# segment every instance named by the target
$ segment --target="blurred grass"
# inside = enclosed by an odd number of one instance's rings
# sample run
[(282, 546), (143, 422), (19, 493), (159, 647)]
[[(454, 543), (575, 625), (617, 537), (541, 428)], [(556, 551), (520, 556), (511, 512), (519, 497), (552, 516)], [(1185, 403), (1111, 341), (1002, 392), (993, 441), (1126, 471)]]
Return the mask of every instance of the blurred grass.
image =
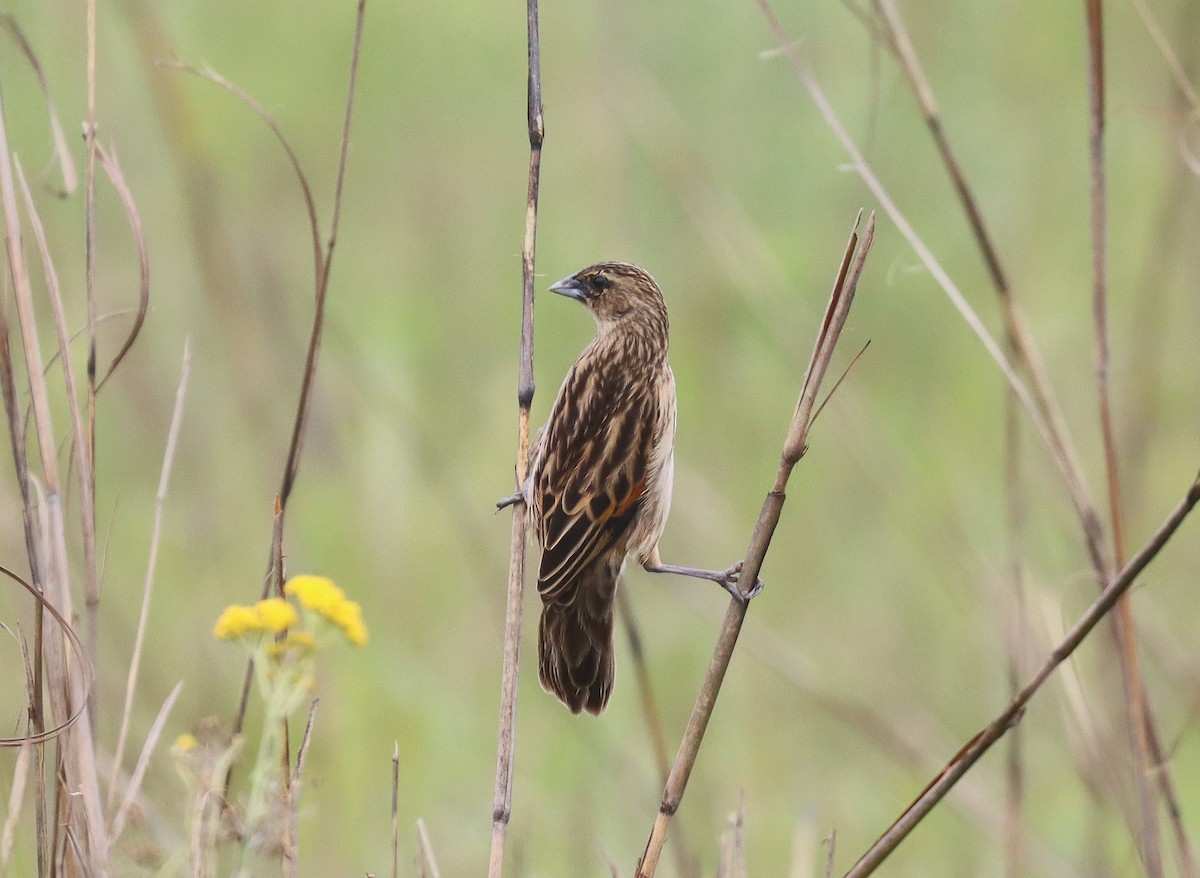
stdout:
[[(445, 875), (477, 871), (487, 855), (508, 523), (491, 505), (512, 486), (521, 225), (526, 171), (524, 19), (517, 6), (370, 3), (343, 218), (313, 418), (285, 539), (289, 571), (329, 574), (362, 602), (373, 637), (367, 650), (327, 658), (300, 837), (304, 875), (386, 871), (391, 742), (399, 741), (402, 841), (412, 852), (415, 818), (425, 816)], [(141, 208), (152, 259), (152, 310), (140, 343), (101, 400), (97, 502), (108, 537), (102, 610), (101, 740), (111, 740), (138, 605), (158, 470), (184, 336), (194, 339), (193, 379), (170, 498), (134, 732), (143, 734), (174, 682), (186, 681), (169, 733), (234, 707), (242, 656), (209, 636), (220, 608), (258, 593), (311, 315), (311, 256), (298, 193), (275, 142), (245, 109), (206, 83), (152, 68), (133, 31), (158, 28), (172, 58), (210, 65), (260, 99), (297, 145), (327, 222), (352, 20), (351, 3), (128, 3), (101, 10), (99, 116)], [(771, 475), (819, 314), (854, 211), (871, 203), (783, 61), (758, 55), (773, 46), (754, 4), (568, 2), (541, 10), (547, 125), (537, 266), (546, 283), (601, 258), (631, 259), (654, 272), (669, 298), (680, 400), (676, 508), (663, 543), (667, 559), (720, 567), (738, 558)], [(821, 419), (763, 573), (769, 588), (751, 613), (811, 662), (828, 690), (854, 695), (899, 725), (925, 712), (941, 727), (928, 752), (943, 761), (1005, 700), (1001, 378), (890, 225), (882, 222), (846, 344), (871, 349)], [(1068, 5), (982, 3), (906, 10), (914, 40), (1064, 405), (1095, 491), (1102, 485), (1091, 349), (1082, 11)], [(1180, 174), (1166, 70), (1131, 8), (1111, 4), (1109, 22), (1113, 376), (1133, 543), (1151, 531), (1194, 471), (1200, 378), (1196, 178)], [(751, 875), (782, 875), (798, 815), (838, 829), (838, 865), (848, 865), (927, 780), (801, 696), (771, 668), (739, 654), (680, 815), (710, 872), (724, 817), (746, 790)], [(529, 599), (520, 704), (512, 844), (531, 875), (601, 874), (600, 847), (629, 869), (660, 797), (622, 640), (615, 700), (602, 721), (572, 719), (539, 689), (531, 664), (537, 608)], [(779, 7), (837, 107), (903, 208), (995, 331), (1000, 327), (983, 269), (902, 79), (887, 59), (873, 83), (869, 41), (842, 7)], [(1149, 682), (1192, 826), (1200, 807), (1194, 525), (1189, 525), (1151, 570), (1136, 599)], [(1095, 818), (1069, 754), (1078, 731), (1062, 722), (1051, 686), (1027, 716), (1028, 830), (1069, 863), (1091, 863), (1095, 819), (1117, 874), (1135, 874), (1137, 863), (1113, 809)], [(683, 727), (724, 607), (720, 595), (631, 572), (626, 581), (640, 612), (670, 747)], [(1095, 594), (1071, 514), (1047, 457), (1026, 429), (1031, 508), (1027, 568), (1034, 592), (1060, 596), (1068, 620)], [(889, 875), (999, 874), (999, 839), (945, 806), (889, 861)], [(42, 58), (69, 135), (83, 116), (82, 19), (75, 5), (17, 0), (9, 5)], [(538, 297), (534, 422), (542, 422), (562, 376), (593, 329), (577, 307)], [(0, 56), (12, 141), (30, 169), (39, 168), (50, 143), (35, 87), (13, 51)], [(104, 311), (133, 303), (136, 267), (116, 198), (101, 190), (99, 280)], [(42, 202), (75, 323), (82, 323), (82, 199)], [(189, 222), (197, 162), (212, 169), (206, 225), (235, 287), (207, 289)], [(1081, 654), (1085, 684), (1102, 712), (1116, 689), (1104, 631)], [(186, 155), (166, 132), (153, 95), (165, 77), (186, 107)], [(172, 826), (176, 778), (159, 753), (147, 793)], [(1183, 3), (1154, 5), (1183, 59), (1196, 55), (1196, 31), (1174, 27)], [(1166, 197), (1180, 190), (1179, 237), (1160, 247), (1155, 226)], [(0, 522), (0, 561), (23, 557), (19, 519)], [(996, 755), (978, 769), (980, 783), (999, 798), (1003, 766)], [(4, 716), (18, 716), (20, 693), (3, 691)], [(4, 592), (4, 622), (28, 610)], [(15, 510), (15, 485), (6, 473), (0, 501)], [(110, 352), (124, 328), (115, 320), (101, 337)]]

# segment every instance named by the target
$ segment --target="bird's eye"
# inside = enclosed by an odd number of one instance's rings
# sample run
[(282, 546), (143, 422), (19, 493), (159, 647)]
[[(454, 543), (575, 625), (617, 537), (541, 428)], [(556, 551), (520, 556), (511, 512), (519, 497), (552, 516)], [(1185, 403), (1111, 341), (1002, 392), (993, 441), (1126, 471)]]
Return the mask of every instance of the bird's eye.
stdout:
[(591, 278), (590, 282), (593, 288), (598, 291), (606, 290), (612, 286), (612, 280), (604, 274), (597, 274)]

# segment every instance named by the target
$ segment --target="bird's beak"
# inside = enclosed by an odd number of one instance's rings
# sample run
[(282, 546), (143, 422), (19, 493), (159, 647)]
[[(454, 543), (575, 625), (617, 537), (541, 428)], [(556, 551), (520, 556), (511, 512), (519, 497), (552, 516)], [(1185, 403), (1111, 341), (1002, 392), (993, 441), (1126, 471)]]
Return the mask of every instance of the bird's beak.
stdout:
[(553, 284), (549, 288), (550, 291), (572, 298), (579, 301), (583, 301), (586, 296), (583, 285), (577, 280), (575, 276), (569, 276)]

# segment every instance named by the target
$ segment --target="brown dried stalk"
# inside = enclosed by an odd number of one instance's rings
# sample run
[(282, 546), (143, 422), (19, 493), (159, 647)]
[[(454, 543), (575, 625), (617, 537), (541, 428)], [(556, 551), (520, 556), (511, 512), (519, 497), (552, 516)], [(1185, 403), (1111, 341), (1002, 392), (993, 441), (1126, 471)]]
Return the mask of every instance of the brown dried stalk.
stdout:
[(845, 878), (864, 878), (872, 873), (996, 741), (1019, 721), (1028, 702), (1059, 665), (1068, 658), (1128, 590), (1148, 564), (1156, 557), (1200, 499), (1200, 475), (1191, 484), (1184, 497), (1142, 549), (1106, 587), (1044, 661), (1038, 670), (995, 720), (974, 736), (950, 761), (917, 798), (846, 874)]
[[(740, 577), (741, 582), (755, 583), (782, 511), (786, 487), (792, 470), (806, 451), (808, 433), (821, 384), (846, 321), (874, 234), (875, 218), (873, 212), (868, 217), (860, 244), (857, 219), (847, 245), (804, 378), (800, 395), (789, 429), (774, 484), (765, 499), (749, 543)], [(731, 599), (708, 671), (702, 685), (665, 788), (661, 805), (635, 874), (639, 878), (651, 878), (655, 873), (673, 816), (679, 807), (748, 609), (748, 600)]]
[[(22, 498), (30, 503), (26, 514), (31, 517), (36, 507), (44, 519), (41, 532), (45, 537), (44, 546), (33, 540), (31, 565), (40, 565), (52, 590), (52, 598), (64, 616), (72, 616), (64, 509), (51, 414), (27, 266), (23, 255), (12, 154), (9, 147), (3, 107), (0, 103), (0, 195), (4, 217), (9, 274), (15, 293), (19, 326), (45, 492), (35, 508), (32, 496)], [(99, 873), (103, 873), (107, 848), (95, 767), (91, 725), (86, 717), (66, 738), (70, 752), (66, 768), (66, 784), (82, 800), (77, 825), (78, 841), (95, 859)], [(81, 665), (74, 662), (62, 639), (56, 639), (47, 645), (46, 656), (50, 671), (50, 692), (52, 705), (58, 716), (71, 715), (93, 692), (85, 683), (91, 664), (90, 657)], [(7, 346), (7, 323), (2, 327), (5, 342), (3, 371), (11, 378), (11, 356)], [(14, 441), (23, 445), (23, 436), (15, 434)], [(42, 607), (40, 603), (34, 615), (40, 620)], [(35, 686), (41, 682), (35, 666)], [(35, 650), (42, 650), (43, 644), (35, 641)], [(42, 562), (35, 562), (32, 557), (42, 555)], [(11, 383), (5, 389), (7, 404)], [(23, 457), (24, 450), (13, 452)]]
[[(1108, 559), (1097, 512), (1089, 497), (1061, 409), (1046, 376), (1033, 338), (1025, 328), (1023, 316), (1011, 292), (995, 247), (956, 156), (949, 143), (927, 78), (892, 0), (875, 0), (880, 27), (870, 19), (869, 29), (887, 42), (906, 76), (957, 193), (1002, 305), (1007, 339), (1014, 361), (1023, 368), (1031, 383), (1034, 398), (1049, 430), (1046, 436), (1056, 457), (1069, 466), (1062, 470), (1083, 528), (1099, 586), (1108, 581), (1124, 560), (1119, 515), (1112, 515), (1116, 561)], [(1158, 778), (1170, 814), (1178, 814), (1178, 799), (1169, 767), (1157, 756), (1158, 728), (1142, 689), (1132, 619), (1124, 601), (1115, 622), (1131, 728), (1143, 727), (1141, 733), (1134, 732), (1134, 747), (1145, 763)], [(1107, 459), (1110, 465), (1110, 496), (1114, 496), (1115, 458), (1111, 443), (1111, 415), (1108, 410), (1106, 366), (1100, 368), (1102, 419)], [(1102, 113), (1102, 70), (1099, 63), (1101, 47), (1098, 18), (1091, 71), (1093, 83), (1101, 88), (1092, 105)], [(1190, 844), (1179, 820), (1173, 820), (1183, 859), (1191, 863)], [(1097, 341), (1097, 354), (1107, 360), (1107, 341)], [(1138, 779), (1144, 810), (1149, 785)], [(1102, 149), (1102, 132), (1094, 142)], [(1103, 167), (1100, 163), (1101, 188), (1103, 192)], [(1100, 243), (1106, 234), (1095, 239)]]
[[(537, 0), (527, 0), (527, 36), (528, 58), (527, 93), (527, 122), (530, 150), (524, 240), (522, 254), (522, 312), (518, 390), (519, 417), (516, 474), (518, 489), (522, 489), (527, 479), (530, 409), (535, 390), (533, 371), (533, 293), (541, 151), (544, 138), (544, 121), (541, 91), (540, 47)], [(523, 500), (513, 504), (513, 513), (507, 590), (504, 653), (488, 878), (501, 878), (508, 824), (511, 814), (513, 769), (515, 749), (515, 724), (525, 566), (528, 511)]]
[[(1105, 81), (1103, 24), (1101, 0), (1085, 0), (1088, 58), (1089, 137), (1095, 362), (1113, 544), (1111, 567), (1116, 568), (1124, 565), (1124, 529), (1109, 380), (1109, 337), (1107, 307), (1107, 239), (1108, 235), (1105, 154)], [(1127, 596), (1119, 601), (1116, 617), (1116, 629), (1130, 731), (1138, 769), (1135, 773), (1141, 814), (1141, 835), (1138, 846), (1148, 878), (1162, 878), (1162, 863), (1157, 807), (1150, 780), (1155, 764), (1151, 751), (1148, 732), (1152, 720), (1141, 675), (1137, 651), (1135, 626), (1130, 602)]]
[[(658, 773), (658, 782), (665, 785), (670, 769), (670, 763), (660, 714), (645, 653), (643, 641), (629, 593), (626, 589), (617, 589), (618, 612), (629, 642), (631, 660), (642, 709)], [(699, 864), (677, 819), (674, 829), (670, 836), (673, 846), (677, 874), (683, 878), (700, 878)]]
[[(170, 62), (158, 62), (161, 67), (190, 73), (222, 87), (240, 100), (265, 123), (282, 147), (295, 174), (303, 196), (313, 250), (315, 307), (296, 414), (279, 493), (276, 500), (277, 531), (281, 533), (286, 507), (298, 474), (324, 327), (325, 309), (333, 252), (336, 246), (361, 50), (366, 0), (358, 0), (346, 97), (329, 232), (323, 248), (315, 203), (308, 179), (291, 144), (271, 115), (247, 93), (213, 71)], [(234, 735), (240, 733), (244, 725), (253, 671), (252, 662), (247, 662), (233, 726)], [(265, 598), (271, 586), (281, 541), (273, 537), (262, 594)]]
[[(108, 810), (112, 810), (116, 802), (118, 777), (121, 770), (139, 669), (156, 569), (164, 508), (174, 456), (179, 434), (191, 363), (190, 340), (185, 340), (182, 371), (177, 391), (164, 454), (156, 500), (140, 614), (129, 666), (125, 696), (116, 746), (113, 756), (108, 793)], [(59, 340), (65, 358), (66, 346)]]
[(391, 771), (391, 807), (390, 811), (391, 819), (391, 878), (399, 878), (398, 861), (399, 832), (398, 811), (399, 769), (399, 758), (398, 741), (394, 741)]

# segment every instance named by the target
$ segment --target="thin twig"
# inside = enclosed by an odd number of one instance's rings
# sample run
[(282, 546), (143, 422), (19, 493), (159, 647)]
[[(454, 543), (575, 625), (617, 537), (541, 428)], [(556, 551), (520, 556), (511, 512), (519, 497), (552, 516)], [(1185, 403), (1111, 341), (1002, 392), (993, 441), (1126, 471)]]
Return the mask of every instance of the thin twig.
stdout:
[[(650, 675), (641, 634), (628, 591), (618, 587), (617, 594), (618, 611), (630, 645), (630, 654), (643, 714), (658, 772), (657, 782), (665, 785), (670, 769), (670, 765), (661, 716)], [(699, 878), (699, 860), (688, 844), (683, 828), (677, 821), (671, 834), (677, 871), (681, 878)]]
[[(537, 0), (527, 0), (527, 126), (530, 150), (524, 238), (522, 253), (522, 310), (518, 394), (518, 438), (516, 472), (518, 490), (523, 491), (527, 475), (530, 433), (530, 409), (535, 390), (533, 370), (533, 289), (535, 270), (537, 218), (541, 154), (544, 137), (544, 122), (541, 92), (540, 48)], [(522, 500), (513, 505), (513, 514), (506, 605), (504, 652), (488, 878), (502, 877), (508, 823), (511, 816), (513, 770), (515, 751), (515, 723), (526, 554), (527, 508)]]
[(156, 568), (166, 496), (181, 424), (191, 364), (190, 338), (184, 344), (181, 373), (165, 448), (156, 498), (150, 545), (138, 624), (131, 656), (122, 714), (116, 747), (113, 755), (108, 794), (108, 806), (111, 811), (116, 802), (118, 777), (121, 770), (144, 641)]
[[(942, 125), (931, 87), (920, 66), (917, 55), (892, 0), (875, 0), (887, 41), (908, 80), (957, 193), (1002, 305), (1010, 353), (1030, 379), (1033, 393), (1049, 431), (1046, 438), (1052, 442), (1052, 452), (1067, 465), (1062, 471), (1080, 519), (1100, 588), (1123, 562), (1119, 516), (1114, 519), (1114, 543), (1117, 547), (1115, 565), (1108, 557), (1099, 523), (1099, 516), (1088, 496), (1085, 483), (1061, 409), (1048, 382), (1035, 344), (1011, 293), (994, 244)], [(1121, 654), (1122, 674), (1132, 723), (1146, 726), (1144, 735), (1134, 734), (1135, 751), (1150, 758), (1144, 763), (1163, 769), (1156, 771), (1169, 812), (1177, 813), (1179, 809), (1169, 766), (1156, 759), (1157, 726), (1141, 685), (1131, 613), (1123, 604), (1114, 625)], [(1134, 0), (1179, 82), (1179, 69), (1169, 49), (1157, 38), (1154, 23), (1139, 0)], [(1191, 862), (1190, 847), (1180, 822), (1175, 824), (1185, 862)], [(1102, 69), (1094, 63), (1089, 69), (1096, 84), (1102, 85)], [(1194, 95), (1184, 74), (1181, 88), (1185, 97)], [(1110, 474), (1115, 477), (1115, 456), (1109, 454)], [(1098, 355), (1107, 348), (1107, 341), (1097, 345)], [(1107, 407), (1107, 396), (1103, 390), (1102, 409)], [(1111, 416), (1106, 414), (1103, 421), (1111, 426)], [(1091, 45), (1098, 50), (1103, 44), (1096, 42)], [(1139, 790), (1149, 789), (1139, 781)], [(1102, 137), (1096, 142), (1102, 147)]]
[[(1013, 366), (962, 293), (892, 199), (839, 119), (808, 65), (790, 39), (776, 16), (769, 0), (755, 0), (782, 50), (825, 121), (851, 158), (854, 168), (988, 353), (1000, 368), (1048, 448), (1063, 477), (1069, 496), (1084, 529), (1093, 566), (1103, 571), (1106, 555), (1103, 532), (1067, 430), (1019, 311), (1014, 308), (1005, 308), (1006, 330), (1017, 341), (1027, 370), (1032, 377), (1032, 393), (1017, 374)], [(1099, 582), (1106, 581), (1108, 577), (1100, 575)]]
[[(832, 293), (820, 327), (784, 445), (775, 482), (765, 499), (749, 543), (739, 581), (753, 585), (756, 581), (782, 511), (786, 487), (792, 470), (806, 450), (808, 433), (819, 390), (848, 315), (862, 270), (874, 236), (875, 218), (873, 212), (867, 219), (860, 246), (857, 220), (839, 267)], [(735, 599), (730, 601), (716, 646), (663, 794), (661, 805), (636, 871), (637, 878), (651, 878), (655, 873), (672, 818), (680, 804), (747, 612), (748, 601)]]
[(836, 827), (830, 829), (830, 833), (825, 840), (827, 851), (826, 860), (823, 874), (824, 878), (832, 878), (835, 854), (836, 850), (836, 840), (837, 836)]
[(311, 738), (315, 720), (315, 715), (320, 702), (320, 698), (314, 698), (311, 703), (300, 745), (297, 752), (296, 763), (292, 773), (292, 780), (294, 784), (300, 782), (311, 742)]
[(969, 740), (916, 799), (846, 874), (845, 878), (863, 878), (873, 872), (997, 740), (1019, 721), (1030, 699), (1064, 660), (1068, 658), (1128, 590), (1148, 564), (1156, 557), (1200, 499), (1200, 475), (1191, 484), (1184, 497), (1145, 545), (1108, 585), (1046, 658), (1041, 666), (995, 720)]
[(152, 753), (183, 685), (181, 681), (176, 684), (160, 709), (156, 719), (152, 724), (120, 805), (113, 818), (109, 833), (110, 848), (117, 842), (124, 828), (130, 810), (139, 792), (147, 770)]
[[(1005, 639), (1008, 680), (1010, 695), (1015, 695), (1019, 688), (1026, 648), (1025, 586), (1022, 560), (1023, 556), (1025, 514), (1025, 495), (1022, 482), (1020, 429), (1018, 401), (1010, 388), (1006, 386), (1004, 397), (1004, 419), (1005, 427), (1003, 473), (1008, 530), (1009, 575), (1011, 590), (1011, 608), (1007, 615), (1007, 635)], [(1024, 765), (1022, 757), (1021, 733), (1018, 727), (1011, 732), (1006, 762), (1004, 833), (1004, 866), (1006, 878), (1017, 878), (1023, 873), (1024, 845), (1021, 817), (1024, 799)]]
[(391, 878), (398, 878), (399, 874), (398, 866), (399, 834), (398, 809), (399, 769), (399, 758), (398, 741), (394, 741), (392, 760), (391, 779), (392, 785), (391, 808)]
[(435, 857), (424, 820), (419, 818), (416, 823), (418, 839), (418, 856), (428, 868), (429, 878), (441, 878), (440, 870)]
[[(86, 149), (85, 174), (85, 286), (87, 341), (86, 396), (87, 427), (84, 459), (87, 463), (80, 477), (88, 480), (89, 488), (80, 496), (84, 506), (82, 514), (88, 522), (84, 527), (85, 545), (89, 545), (94, 561), (96, 449), (97, 338), (96, 261), (96, 169), (97, 157), (96, 78), (97, 63), (96, 50), (96, 0), (86, 0), (86, 123), (84, 133)], [(98, 660), (98, 640), (99, 586), (92, 564), (85, 575), (86, 640), (89, 659), (95, 666)], [(89, 702), (90, 727), (94, 736), (98, 718), (94, 693)]]
[[(1085, 0), (1088, 57), (1089, 137), (1095, 364), (1102, 438), (1108, 489), (1110, 523), (1113, 545), (1112, 568), (1120, 568), (1125, 560), (1123, 515), (1109, 380), (1108, 277), (1108, 232), (1105, 151), (1105, 78), (1103, 25), (1101, 0)], [(1148, 878), (1162, 878), (1162, 862), (1157, 807), (1150, 776), (1155, 766), (1147, 732), (1152, 720), (1138, 660), (1136, 632), (1130, 599), (1126, 596), (1119, 601), (1116, 617), (1116, 627), (1129, 728), (1136, 761), (1135, 775), (1141, 813), (1139, 849)]]
[(14, 16), (10, 14), (0, 14), (0, 23), (9, 33), (27, 60), (37, 80), (42, 93), (48, 116), (48, 120), (54, 145), (54, 155), (59, 165), (63, 178), (63, 190), (58, 193), (62, 197), (72, 194), (78, 185), (77, 172), (67, 144), (65, 135), (51, 96), (48, 82), (40, 62)]
[[(332, 210), (332, 216), (326, 247), (322, 249), (319, 223), (311, 187), (293, 148), (273, 117), (250, 95), (212, 70), (169, 62), (158, 62), (160, 67), (190, 73), (222, 87), (243, 102), (266, 124), (281, 145), (296, 176), (303, 196), (313, 248), (315, 308), (296, 414), (276, 506), (277, 529), (281, 529), (283, 516), (298, 474), (324, 326), (325, 308), (333, 251), (336, 245), (358, 73), (365, 12), (365, 0), (359, 0), (357, 8)], [(234, 734), (240, 733), (244, 725), (253, 670), (252, 661), (247, 661), (233, 725)], [(269, 570), (274, 568), (278, 542), (274, 540), (268, 563)], [(263, 597), (271, 581), (269, 577), (264, 584)], [(231, 779), (230, 775), (225, 782), (226, 790)]]
[(1200, 115), (1200, 97), (1190, 80), (1188, 73), (1171, 46), (1158, 22), (1144, 0), (1131, 0), (1147, 31), (1163, 58), (1170, 72), (1174, 83), (1179, 93), (1188, 106), (1190, 113), (1194, 115)]

